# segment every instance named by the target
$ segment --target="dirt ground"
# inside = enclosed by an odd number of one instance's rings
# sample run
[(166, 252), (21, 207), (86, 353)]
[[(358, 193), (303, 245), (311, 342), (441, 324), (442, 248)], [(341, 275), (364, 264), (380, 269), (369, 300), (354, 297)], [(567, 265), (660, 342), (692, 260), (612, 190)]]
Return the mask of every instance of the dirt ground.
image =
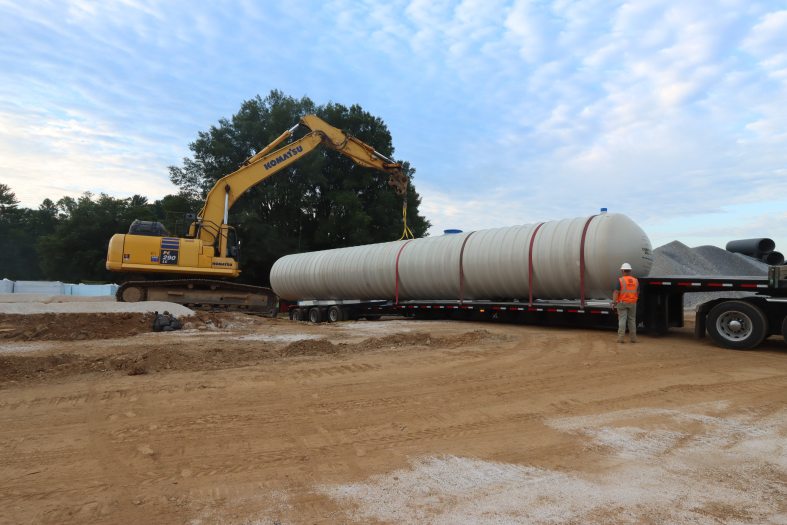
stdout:
[(57, 318), (0, 318), (0, 412), (0, 523), (91, 524), (138, 523), (159, 524), (508, 523), (787, 523), (787, 345), (776, 337), (754, 352), (724, 350), (692, 338), (690, 326), (662, 338), (641, 337), (639, 344), (618, 345), (612, 332), (478, 323), (389, 320), (316, 325), (236, 314), (198, 314), (179, 332), (149, 333), (145, 316), (65, 314)]

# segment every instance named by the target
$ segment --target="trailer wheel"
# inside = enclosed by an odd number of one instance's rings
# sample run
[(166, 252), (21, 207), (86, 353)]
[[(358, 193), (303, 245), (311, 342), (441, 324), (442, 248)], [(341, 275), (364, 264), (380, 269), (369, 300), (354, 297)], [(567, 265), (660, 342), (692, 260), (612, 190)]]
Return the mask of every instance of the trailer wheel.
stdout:
[(308, 318), (310, 322), (317, 324), (323, 322), (323, 314), (322, 310), (318, 307), (314, 307), (308, 310)]
[(725, 301), (715, 306), (711, 309), (707, 319), (707, 328), (708, 334), (713, 341), (723, 347), (735, 349), (751, 349), (759, 345), (766, 337), (768, 330), (767, 319), (759, 308), (753, 304), (741, 301)]
[(787, 342), (787, 315), (783, 320), (781, 329), (784, 340)]
[(304, 319), (304, 312), (302, 308), (294, 308), (290, 310), (290, 316), (291, 320), (298, 321), (303, 321)]
[(327, 318), (328, 322), (333, 323), (338, 322), (344, 320), (344, 314), (343, 310), (340, 306), (334, 305), (329, 308), (327, 314)]

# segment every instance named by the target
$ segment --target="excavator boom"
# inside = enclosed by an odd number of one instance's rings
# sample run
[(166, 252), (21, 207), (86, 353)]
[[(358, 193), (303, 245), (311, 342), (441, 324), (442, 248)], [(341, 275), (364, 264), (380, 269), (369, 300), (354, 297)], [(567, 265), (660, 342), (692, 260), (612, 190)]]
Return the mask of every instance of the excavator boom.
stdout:
[[(152, 274), (193, 277), (185, 280), (167, 281), (156, 287), (156, 281), (138, 281), (123, 284), (118, 292), (118, 300), (135, 301), (166, 297), (175, 302), (190, 304), (233, 305), (243, 304), (266, 308), (276, 301), (274, 294), (257, 290), (241, 290), (245, 285), (232, 285), (207, 279), (218, 277), (237, 277), (240, 272), (237, 259), (237, 241), (232, 227), (228, 225), (228, 213), (235, 202), (251, 188), (296, 162), (321, 145), (337, 151), (359, 165), (388, 173), (388, 183), (404, 199), (403, 208), (404, 233), (409, 233), (406, 223), (406, 199), (408, 179), (400, 165), (358, 139), (313, 115), (301, 117), (299, 122), (247, 160), (235, 171), (219, 179), (208, 193), (206, 200), (185, 238), (172, 237), (161, 233), (144, 233), (142, 228), (113, 236), (109, 244), (106, 268), (111, 271), (139, 274)], [(309, 130), (305, 135), (282, 146), (302, 126)], [(241, 299), (246, 292), (250, 298)], [(150, 228), (157, 232), (162, 229)]]
[[(270, 144), (243, 163), (239, 169), (220, 179), (209, 192), (204, 205), (197, 217), (197, 223), (204, 225), (199, 235), (205, 242), (215, 238), (216, 227), (227, 222), (227, 214), (236, 201), (248, 190), (276, 173), (298, 161), (320, 145), (326, 146), (349, 158), (358, 165), (383, 171), (389, 175), (388, 183), (399, 195), (406, 196), (408, 180), (400, 165), (358, 139), (313, 115), (308, 115), (301, 118), (300, 123), (286, 131)], [(303, 126), (310, 130), (306, 135), (278, 149), (272, 150), (295, 133), (299, 126)]]

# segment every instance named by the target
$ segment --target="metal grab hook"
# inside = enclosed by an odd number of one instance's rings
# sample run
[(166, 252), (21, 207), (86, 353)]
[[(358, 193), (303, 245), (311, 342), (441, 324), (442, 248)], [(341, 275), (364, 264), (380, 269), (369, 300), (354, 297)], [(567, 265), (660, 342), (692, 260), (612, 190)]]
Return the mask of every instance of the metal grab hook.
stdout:
[(399, 240), (410, 239), (414, 239), (415, 237), (409, 227), (407, 223), (407, 199), (406, 194), (403, 200), (402, 217), (403, 227), (403, 231), (402, 235)]

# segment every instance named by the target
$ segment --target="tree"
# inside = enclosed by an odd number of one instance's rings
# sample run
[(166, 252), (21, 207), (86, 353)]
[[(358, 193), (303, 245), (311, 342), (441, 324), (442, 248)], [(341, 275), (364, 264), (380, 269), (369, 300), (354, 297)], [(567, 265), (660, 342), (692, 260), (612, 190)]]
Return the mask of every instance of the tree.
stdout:
[(19, 207), (15, 195), (7, 185), (0, 183), (0, 278), (8, 278), (14, 280), (32, 280), (41, 278), (42, 274), (36, 249), (36, 243), (39, 236), (51, 232), (54, 227), (53, 219), (46, 208), (47, 200), (38, 211)]
[[(241, 259), (244, 281), (266, 283), (271, 266), (279, 257), (290, 253), (396, 240), (402, 233), (402, 201), (387, 184), (387, 176), (374, 170), (357, 166), (349, 159), (329, 149), (322, 148), (251, 189), (231, 210), (229, 222), (237, 224), (243, 244)], [(184, 159), (181, 167), (170, 167), (170, 179), (187, 195), (203, 199), (218, 179), (235, 170), (249, 157), (272, 141), (306, 114), (316, 114), (331, 124), (350, 133), (390, 158), (394, 152), (391, 135), (383, 121), (355, 105), (348, 107), (334, 103), (318, 106), (307, 97), (296, 99), (274, 90), (264, 99), (259, 97), (243, 102), (238, 113), (203, 132), (189, 145), (194, 157)], [(417, 236), (425, 235), (430, 223), (417, 212), (421, 200), (411, 182), (408, 192), (408, 223)], [(411, 180), (415, 170), (406, 164), (406, 171)]]
[(19, 202), (16, 198), (15, 194), (13, 193), (8, 185), (0, 183), (0, 217), (7, 215), (5, 214), (15, 210)]
[(50, 215), (56, 210), (59, 219), (51, 234), (40, 236), (37, 247), (43, 273), (46, 278), (74, 282), (87, 280), (98, 281), (111, 281), (116, 277), (105, 269), (105, 265), (108, 242), (113, 234), (127, 231), (129, 225), (134, 219), (151, 220), (155, 219), (153, 206), (147, 204), (147, 198), (136, 196), (125, 199), (117, 199), (101, 193), (96, 199), (91, 193), (87, 192), (77, 199), (66, 197), (59, 200), (53, 210), (49, 204), (45, 208)]

